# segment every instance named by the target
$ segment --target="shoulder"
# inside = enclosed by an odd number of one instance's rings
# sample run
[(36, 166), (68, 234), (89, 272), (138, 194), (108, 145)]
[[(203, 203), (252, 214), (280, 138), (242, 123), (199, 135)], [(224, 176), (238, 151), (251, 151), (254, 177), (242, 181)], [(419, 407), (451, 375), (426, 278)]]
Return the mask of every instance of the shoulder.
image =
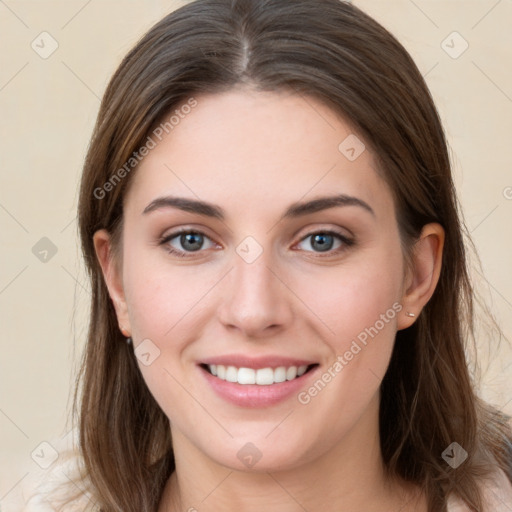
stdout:
[(29, 476), (24, 481), (19, 505), (16, 510), (23, 512), (93, 512), (98, 510), (94, 505), (94, 501), (90, 489), (89, 481), (85, 473), (83, 462), (75, 443), (74, 432), (65, 439), (59, 439), (48, 442), (56, 452), (57, 456), (55, 461), (48, 467), (44, 469), (31, 469)]
[[(510, 512), (512, 509), (512, 485), (505, 473), (501, 470), (497, 470), (491, 477), (480, 481), (480, 488), (483, 494), (484, 508), (484, 512)], [(468, 506), (454, 496), (451, 496), (448, 505), (448, 512), (470, 512)]]

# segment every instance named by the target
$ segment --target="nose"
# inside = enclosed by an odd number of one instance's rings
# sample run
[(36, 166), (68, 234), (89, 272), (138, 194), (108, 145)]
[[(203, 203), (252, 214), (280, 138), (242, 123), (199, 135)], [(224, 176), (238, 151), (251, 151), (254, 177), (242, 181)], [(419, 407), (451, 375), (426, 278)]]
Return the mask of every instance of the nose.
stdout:
[(217, 314), (220, 321), (227, 329), (237, 330), (247, 338), (263, 338), (270, 335), (274, 335), (288, 326), (292, 318), (292, 303), (293, 293), (286, 284), (286, 277), (280, 267), (275, 265), (267, 255), (270, 250), (264, 252), (254, 261), (249, 263), (237, 254), (234, 255), (234, 267), (228, 275), (222, 291), (223, 296)]

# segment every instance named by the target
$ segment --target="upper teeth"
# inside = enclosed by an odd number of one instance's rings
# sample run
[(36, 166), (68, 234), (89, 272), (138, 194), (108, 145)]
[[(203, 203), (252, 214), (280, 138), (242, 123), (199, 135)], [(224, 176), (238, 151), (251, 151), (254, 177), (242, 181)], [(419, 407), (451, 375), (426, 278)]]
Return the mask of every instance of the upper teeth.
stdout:
[(269, 385), (283, 382), (287, 380), (292, 380), (304, 374), (307, 369), (307, 365), (300, 366), (280, 367), (274, 369), (269, 367), (258, 369), (244, 368), (246, 367), (238, 368), (233, 366), (215, 365), (207, 365), (211, 373), (221, 379), (230, 382), (237, 382), (240, 384), (246, 384)]

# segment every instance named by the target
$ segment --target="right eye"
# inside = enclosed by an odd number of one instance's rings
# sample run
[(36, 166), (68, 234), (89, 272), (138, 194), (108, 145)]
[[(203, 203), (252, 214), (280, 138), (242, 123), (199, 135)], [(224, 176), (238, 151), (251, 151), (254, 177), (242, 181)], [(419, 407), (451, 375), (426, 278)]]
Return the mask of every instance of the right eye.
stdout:
[(203, 247), (206, 240), (210, 241), (212, 247), (215, 245), (207, 235), (197, 230), (192, 230), (183, 229), (165, 236), (159, 240), (159, 245), (163, 245), (166, 250), (171, 254), (182, 258), (193, 257), (193, 253), (202, 252), (201, 250)]

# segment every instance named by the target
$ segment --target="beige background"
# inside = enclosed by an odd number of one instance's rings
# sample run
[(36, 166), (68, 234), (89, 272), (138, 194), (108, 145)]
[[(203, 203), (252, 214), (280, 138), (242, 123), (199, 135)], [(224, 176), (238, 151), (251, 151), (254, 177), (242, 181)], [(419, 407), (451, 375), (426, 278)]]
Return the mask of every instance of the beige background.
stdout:
[[(0, 213), (2, 260), (0, 267), (1, 354), (0, 363), (0, 501), (3, 511), (37, 467), (30, 454), (42, 443), (67, 434), (66, 418), (73, 373), (86, 331), (89, 290), (81, 260), (76, 230), (76, 201), (81, 166), (104, 87), (123, 55), (154, 22), (183, 2), (150, 0), (114, 1), (107, 0), (49, 1), (0, 0), (0, 170), (1, 174)], [(512, 2), (508, 0), (447, 1), (435, 0), (355, 0), (357, 4), (392, 31), (410, 51), (427, 80), (444, 122), (452, 150), (455, 177), (468, 228), (481, 256), (483, 277), (476, 273), (479, 288), (508, 338), (512, 338), (512, 273), (510, 268), (512, 248), (512, 174), (511, 170), (512, 102)], [(482, 338), (480, 348), (484, 368), (482, 395), (512, 414), (512, 358), (510, 345), (491, 336)], [(44, 263), (33, 254), (33, 247), (46, 236), (58, 251)], [(51, 49), (50, 36), (38, 36), (45, 30), (58, 44), (57, 50), (45, 60), (31, 47), (32, 40), (40, 52)], [(468, 49), (458, 56), (467, 43)]]

